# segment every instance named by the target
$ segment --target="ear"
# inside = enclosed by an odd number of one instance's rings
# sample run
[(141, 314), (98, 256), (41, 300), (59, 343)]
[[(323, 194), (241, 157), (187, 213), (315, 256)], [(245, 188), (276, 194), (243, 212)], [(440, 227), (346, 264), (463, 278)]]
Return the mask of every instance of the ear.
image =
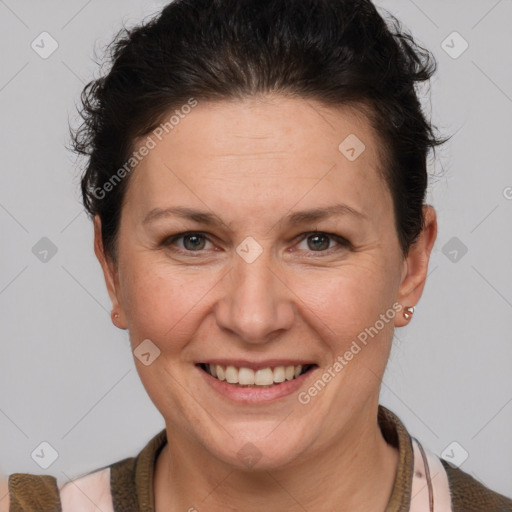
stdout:
[(126, 318), (120, 297), (120, 291), (117, 266), (115, 262), (105, 252), (103, 246), (101, 220), (98, 214), (94, 216), (94, 251), (102, 268), (108, 293), (112, 303), (112, 313), (116, 312), (119, 316), (116, 318), (112, 317), (113, 324), (122, 329), (126, 329)]
[[(412, 307), (416, 305), (420, 299), (425, 285), (427, 274), (430, 255), (437, 236), (437, 222), (436, 213), (433, 207), (429, 205), (423, 205), (424, 224), (424, 228), (418, 239), (411, 247), (408, 254), (403, 263), (403, 272), (397, 300), (403, 307), (403, 311), (408, 307)], [(411, 320), (405, 318), (402, 312), (395, 317), (395, 326), (400, 327), (405, 325)]]

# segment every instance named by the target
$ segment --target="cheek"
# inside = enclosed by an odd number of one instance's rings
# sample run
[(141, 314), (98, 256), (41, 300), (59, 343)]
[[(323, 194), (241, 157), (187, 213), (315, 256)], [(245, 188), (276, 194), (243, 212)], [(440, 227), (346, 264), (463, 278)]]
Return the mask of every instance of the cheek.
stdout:
[(306, 311), (310, 310), (311, 314), (324, 324), (324, 331), (328, 332), (330, 338), (340, 336), (345, 342), (349, 336), (355, 336), (366, 327), (374, 324), (377, 319), (391, 307), (394, 300), (394, 287), (392, 274), (378, 263), (368, 258), (365, 265), (361, 262), (345, 265), (337, 269), (331, 269), (325, 272), (314, 271), (309, 274), (301, 273), (290, 286), (301, 300)]
[(202, 301), (206, 299), (208, 292), (215, 286), (215, 280), (213, 276), (204, 272), (194, 275), (188, 270), (181, 271), (153, 260), (141, 258), (137, 261), (132, 261), (125, 275), (130, 277), (124, 280), (122, 288), (123, 303), (128, 321), (128, 328), (135, 344), (138, 339), (150, 338), (157, 343), (172, 339), (179, 339), (190, 324)]

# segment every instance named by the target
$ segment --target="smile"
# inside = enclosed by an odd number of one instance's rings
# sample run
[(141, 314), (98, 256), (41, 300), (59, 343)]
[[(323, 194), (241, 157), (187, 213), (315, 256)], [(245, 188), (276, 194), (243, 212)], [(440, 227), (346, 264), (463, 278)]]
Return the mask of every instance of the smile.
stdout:
[(218, 395), (232, 402), (249, 405), (268, 404), (296, 393), (305, 385), (306, 381), (313, 378), (319, 366), (305, 361), (280, 361), (276, 360), (252, 364), (246, 361), (237, 361), (238, 365), (235, 366), (234, 362), (225, 360), (200, 363), (194, 364), (206, 385)]
[(213, 377), (220, 381), (225, 381), (230, 384), (239, 387), (272, 387), (283, 382), (293, 380), (307, 372), (315, 365), (311, 364), (307, 365), (289, 365), (285, 366), (281, 365), (273, 367), (262, 368), (255, 370), (245, 367), (238, 367), (230, 365), (211, 364), (201, 363), (199, 366)]

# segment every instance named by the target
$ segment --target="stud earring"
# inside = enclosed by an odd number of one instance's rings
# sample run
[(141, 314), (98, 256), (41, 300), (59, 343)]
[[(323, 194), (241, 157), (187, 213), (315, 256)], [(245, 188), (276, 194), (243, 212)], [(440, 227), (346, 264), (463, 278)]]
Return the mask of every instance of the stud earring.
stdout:
[(406, 319), (408, 320), (413, 315), (415, 307), (406, 307), (404, 312), (403, 314), (405, 318)]
[(112, 311), (111, 316), (113, 321), (118, 319), (119, 317), (119, 313)]

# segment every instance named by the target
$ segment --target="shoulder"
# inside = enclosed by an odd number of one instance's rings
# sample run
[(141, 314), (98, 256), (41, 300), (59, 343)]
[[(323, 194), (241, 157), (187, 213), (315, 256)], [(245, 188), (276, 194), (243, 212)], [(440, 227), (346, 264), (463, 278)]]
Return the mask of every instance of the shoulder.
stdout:
[(48, 475), (37, 475), (25, 473), (13, 473), (8, 479), (0, 484), (1, 497), (4, 497), (0, 503), (0, 512), (71, 512), (79, 510), (83, 512), (102, 510), (102, 512), (114, 512), (110, 487), (110, 466), (82, 476), (66, 483), (59, 487), (55, 477)]
[(443, 459), (440, 459), (443, 466), (447, 474), (452, 502), (453, 512), (512, 512), (512, 500), (488, 488), (470, 475), (458, 468), (453, 467)]
[(143, 493), (142, 500), (150, 501), (152, 472), (156, 455), (166, 442), (166, 431), (164, 428), (150, 440), (138, 455), (121, 459), (108, 466), (102, 467), (73, 479), (59, 486), (56, 477), (49, 475), (37, 475), (26, 473), (14, 473), (0, 480), (0, 512), (78, 512), (98, 512), (113, 512), (117, 510), (137, 510), (139, 506), (138, 490)]
[(92, 472), (70, 481), (62, 486), (60, 490), (60, 499), (63, 512), (79, 510), (85, 512), (93, 512), (99, 509), (103, 512), (114, 512), (110, 483), (111, 467), (106, 467)]
[(45, 511), (60, 512), (60, 508), (59, 491), (55, 477), (48, 475), (37, 475), (21, 473), (12, 473), (2, 485), (3, 498), (0, 507), (0, 512), (19, 511)]
[(130, 457), (118, 461), (108, 466), (93, 471), (66, 483), (60, 489), (60, 498), (62, 506), (62, 512), (96, 512), (100, 510), (104, 512), (115, 512), (115, 510), (134, 510), (138, 507), (135, 491), (135, 457)]
[[(124, 503), (124, 486), (132, 487), (135, 458), (131, 457), (118, 461), (112, 465), (100, 468), (71, 480), (59, 486), (56, 477), (49, 475), (38, 475), (26, 473), (14, 473), (5, 478), (0, 479), (0, 512), (75, 512), (79, 510), (83, 512), (115, 512), (113, 497), (116, 493), (120, 495), (119, 503)], [(114, 483), (113, 489), (110, 482)]]

